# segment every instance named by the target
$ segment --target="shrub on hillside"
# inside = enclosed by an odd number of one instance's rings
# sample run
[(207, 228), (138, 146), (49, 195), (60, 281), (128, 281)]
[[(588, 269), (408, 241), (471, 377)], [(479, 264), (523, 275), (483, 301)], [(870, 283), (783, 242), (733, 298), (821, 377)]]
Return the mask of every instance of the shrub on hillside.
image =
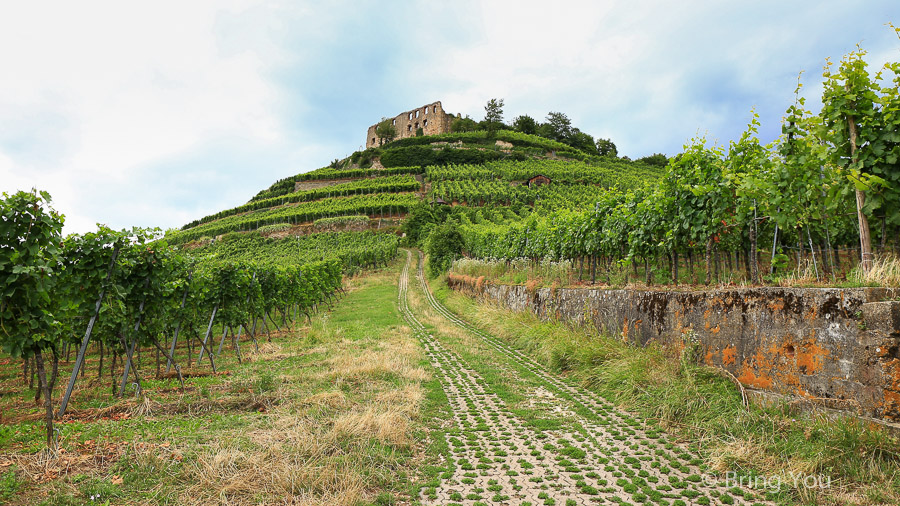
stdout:
[(480, 164), (501, 158), (503, 154), (497, 151), (486, 150), (446, 148), (442, 149), (434, 149), (429, 146), (410, 146), (406, 147), (397, 147), (385, 149), (380, 161), (384, 167), (441, 165), (456, 164)]
[(463, 240), (461, 235), (458, 230), (458, 223), (454, 220), (448, 220), (448, 221), (433, 228), (430, 233), (426, 241), (425, 250), (429, 257), (428, 269), (431, 276), (435, 276), (439, 275), (448, 269), (453, 261), (461, 256), (463, 245)]

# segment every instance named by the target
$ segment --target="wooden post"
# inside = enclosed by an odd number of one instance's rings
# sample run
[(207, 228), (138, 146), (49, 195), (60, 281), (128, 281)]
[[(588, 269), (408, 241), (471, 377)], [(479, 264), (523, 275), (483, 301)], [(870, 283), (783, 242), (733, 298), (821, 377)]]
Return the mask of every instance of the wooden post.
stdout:
[[(855, 193), (857, 205), (857, 213), (860, 236), (860, 265), (863, 272), (867, 273), (871, 270), (873, 258), (871, 248), (871, 242), (870, 231), (868, 221), (863, 211), (866, 197), (862, 190), (856, 189)], [(851, 148), (851, 160), (854, 165), (858, 163), (857, 146), (857, 140), (858, 134), (856, 122), (854, 116), (848, 116), (850, 148)], [(847, 86), (849, 90), (849, 82)]]
[[(138, 339), (138, 331), (142, 318), (146, 297), (146, 295), (140, 304), (138, 317), (134, 327), (134, 337), (130, 346), (126, 346), (126, 350), (127, 360), (124, 365), (124, 371), (119, 392), (119, 396), (123, 396), (126, 385), (129, 372), (133, 365), (132, 361), (134, 352)], [(145, 282), (145, 289), (149, 284), (150, 278), (148, 277)], [(136, 371), (135, 374), (137, 376)]]
[[(57, 415), (61, 418), (64, 414), (76, 381), (78, 372), (83, 366), (87, 347), (89, 343), (93, 328), (99, 315), (99, 313), (105, 293), (105, 291), (102, 287), (99, 296), (95, 305), (95, 310), (89, 322), (77, 356), (75, 365), (64, 395)], [(117, 244), (114, 248), (112, 257), (105, 280), (108, 282), (120, 248)], [(102, 367), (102, 343), (101, 345), (101, 369)]]
[[(213, 309), (205, 336), (201, 343), (201, 350), (197, 360), (197, 365), (199, 366), (202, 360), (203, 356), (210, 334), (212, 330), (213, 323), (218, 309), (218, 304), (216, 304)], [(209, 350), (207, 353), (210, 357), (211, 364), (214, 372), (215, 372), (215, 366), (213, 360), (212, 354)]]

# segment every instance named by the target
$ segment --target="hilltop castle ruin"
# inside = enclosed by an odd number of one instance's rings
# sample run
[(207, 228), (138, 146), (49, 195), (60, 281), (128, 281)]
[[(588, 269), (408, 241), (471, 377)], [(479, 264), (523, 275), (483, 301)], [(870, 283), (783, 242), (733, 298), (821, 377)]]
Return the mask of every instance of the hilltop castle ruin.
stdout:
[[(444, 112), (440, 100), (432, 103), (400, 114), (390, 119), (397, 133), (396, 139), (400, 139), (415, 136), (418, 129), (422, 128), (424, 135), (434, 135), (450, 132), (451, 122), (457, 117)], [(380, 141), (374, 131), (380, 121), (367, 129), (366, 148), (376, 147)]]

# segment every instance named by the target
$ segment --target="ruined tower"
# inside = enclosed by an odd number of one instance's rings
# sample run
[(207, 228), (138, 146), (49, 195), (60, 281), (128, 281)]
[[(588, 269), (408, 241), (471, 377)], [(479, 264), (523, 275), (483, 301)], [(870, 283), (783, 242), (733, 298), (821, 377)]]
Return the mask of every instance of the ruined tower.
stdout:
[[(443, 110), (440, 100), (427, 105), (402, 113), (390, 119), (397, 133), (395, 140), (415, 136), (418, 128), (422, 128), (425, 135), (434, 135), (450, 132), (450, 126), (455, 117)], [(366, 148), (376, 147), (380, 141), (374, 132), (379, 122), (367, 128)]]

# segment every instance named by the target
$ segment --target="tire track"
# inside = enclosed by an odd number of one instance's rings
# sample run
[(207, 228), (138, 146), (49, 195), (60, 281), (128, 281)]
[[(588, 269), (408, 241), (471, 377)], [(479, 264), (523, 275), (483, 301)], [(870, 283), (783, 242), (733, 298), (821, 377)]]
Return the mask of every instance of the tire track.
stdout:
[[(564, 472), (567, 468), (556, 457), (554, 440), (578, 435), (562, 433), (555, 434), (539, 433), (528, 427), (508, 410), (502, 400), (485, 387), (486, 382), (456, 354), (443, 346), (414, 315), (407, 304), (408, 274), (411, 257), (410, 252), (400, 278), (398, 301), (402, 315), (422, 343), (446, 394), (453, 414), (453, 428), (448, 434), (453, 471), (450, 477), (443, 479), (440, 486), (433, 490), (425, 489), (421, 498), (424, 504), (538, 504), (583, 505), (592, 504), (596, 494), (583, 493), (577, 479)], [(598, 464), (592, 459), (584, 458), (591, 464)]]
[[(429, 305), (442, 317), (479, 338), (500, 354), (539, 379), (543, 387), (556, 396), (564, 398), (592, 415), (591, 420), (581, 416), (571, 416), (583, 429), (582, 433), (552, 434), (548, 431), (539, 433), (550, 441), (541, 448), (551, 453), (558, 464), (553, 470), (562, 485), (561, 489), (572, 489), (574, 504), (653, 503), (678, 505), (695, 504), (729, 504), (752, 505), (769, 504), (752, 490), (727, 487), (702, 472), (699, 466), (702, 462), (698, 455), (667, 441), (661, 432), (618, 410), (607, 401), (584, 389), (565, 381), (531, 358), (465, 321), (438, 302), (429, 289), (422, 270), (422, 256), (419, 252), (417, 278)], [(512, 416), (496, 396), (485, 390), (484, 383), (475, 372), (466, 366), (463, 359), (440, 344), (413, 315), (406, 300), (411, 251), (401, 281), (401, 306), (412, 326), (419, 329), (420, 337), (430, 356), (433, 350), (436, 368), (450, 380), (450, 388), (458, 399), (451, 401), (455, 419), (463, 423), (456, 414), (463, 406), (470, 410), (479, 403), (472, 399), (487, 398), (492, 410), (499, 410), (506, 414), (502, 424), (511, 425), (524, 434), (533, 430), (511, 420)], [(573, 504), (561, 502), (552, 497), (541, 497), (525, 494), (531, 504)], [(460, 380), (460, 373), (478, 388), (468, 388), (455, 380)], [(445, 482), (449, 485), (457, 481), (456, 474)], [(433, 504), (452, 504), (444, 501)], [(478, 504), (474, 501), (460, 504)], [(459, 425), (464, 432), (466, 425)]]

